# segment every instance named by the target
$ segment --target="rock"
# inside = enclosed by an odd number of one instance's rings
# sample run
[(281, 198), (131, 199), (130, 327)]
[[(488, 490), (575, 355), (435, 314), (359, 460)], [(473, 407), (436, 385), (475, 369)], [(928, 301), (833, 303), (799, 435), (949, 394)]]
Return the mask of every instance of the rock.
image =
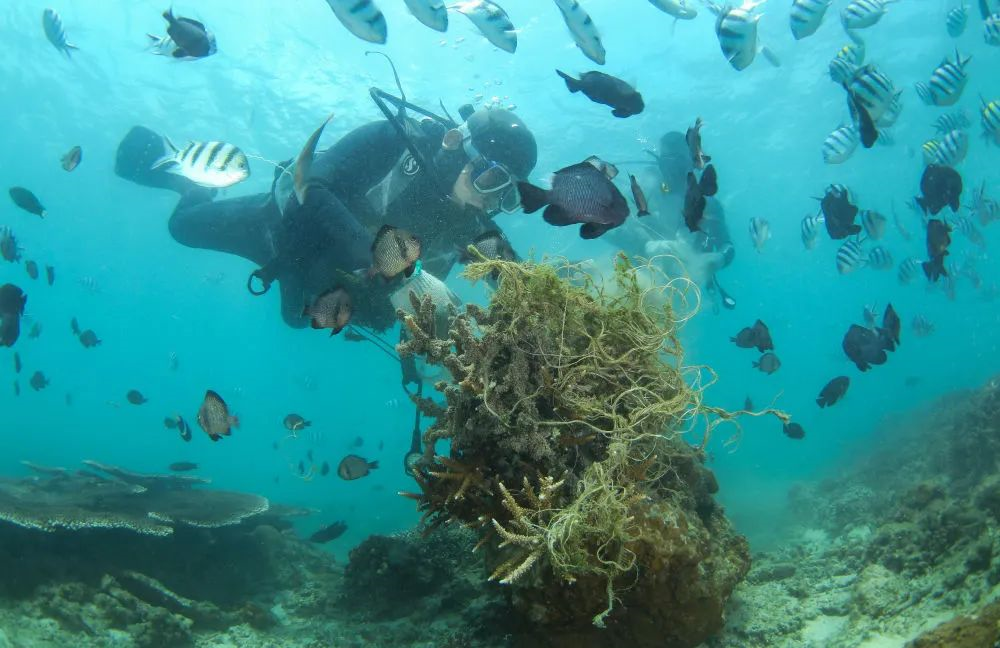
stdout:
[(881, 565), (876, 564), (865, 567), (853, 588), (853, 604), (857, 612), (863, 615), (871, 617), (880, 617), (895, 609), (907, 599), (906, 593), (907, 586), (905, 581)]
[(3, 629), (0, 629), (0, 648), (14, 648), (13, 644), (11, 643)]
[(759, 583), (763, 583), (784, 580), (790, 578), (796, 574), (796, 566), (791, 563), (773, 563), (775, 564), (764, 565), (751, 571), (749, 578), (752, 582)]
[(1000, 601), (985, 607), (972, 617), (964, 616), (959, 616), (922, 635), (908, 644), (905, 648), (988, 648), (996, 645), (1000, 640)]

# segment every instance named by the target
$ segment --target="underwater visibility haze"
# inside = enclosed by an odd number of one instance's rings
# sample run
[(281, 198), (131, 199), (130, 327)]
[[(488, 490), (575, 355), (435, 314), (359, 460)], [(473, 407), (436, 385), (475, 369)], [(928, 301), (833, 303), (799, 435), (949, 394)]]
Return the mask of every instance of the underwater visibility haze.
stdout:
[(674, 648), (1000, 646), (1000, 233), (1000, 3), (996, 0), (647, 0), (342, 0), (157, 2), (9, 0), (0, 10), (3, 145), (0, 155), (0, 399), (0, 647), (71, 646), (628, 646)]

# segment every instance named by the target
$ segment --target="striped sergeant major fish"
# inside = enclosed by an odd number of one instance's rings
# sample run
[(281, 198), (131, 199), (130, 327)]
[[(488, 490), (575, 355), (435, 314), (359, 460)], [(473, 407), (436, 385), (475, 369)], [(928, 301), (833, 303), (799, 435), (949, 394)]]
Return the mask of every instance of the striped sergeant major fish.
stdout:
[(790, 16), (790, 22), (791, 30), (795, 39), (799, 40), (815, 33), (821, 24), (827, 10), (833, 0), (793, 0)]
[(873, 269), (878, 270), (890, 270), (894, 265), (894, 261), (892, 255), (885, 247), (878, 245), (870, 250), (867, 259), (867, 265)]
[(909, 257), (900, 263), (898, 270), (897, 277), (900, 284), (908, 284), (913, 282), (922, 272), (922, 268), (921, 261), (914, 257)]
[(771, 237), (770, 224), (765, 218), (752, 217), (749, 222), (749, 233), (755, 249), (759, 254), (762, 251), (765, 244)]
[(859, 142), (859, 137), (856, 128), (852, 125), (842, 125), (827, 136), (822, 145), (822, 153), (825, 164), (840, 164), (848, 160), (854, 152)]
[(918, 95), (925, 104), (937, 106), (950, 106), (955, 104), (959, 99), (968, 81), (968, 76), (965, 71), (965, 67), (972, 57), (963, 58), (956, 49), (954, 62), (946, 58), (942, 62), (934, 71), (928, 84), (920, 82), (914, 84)]
[(888, 12), (886, 5), (898, 0), (854, 0), (841, 11), (841, 20), (845, 30), (865, 29), (874, 25)]
[(652, 5), (679, 20), (693, 20), (697, 15), (697, 10), (692, 4), (691, 0), (649, 0)]
[(805, 248), (809, 250), (814, 249), (818, 241), (820, 229), (826, 221), (822, 215), (807, 215), (802, 219), (800, 227), (801, 240)]
[(839, 85), (850, 81), (857, 71), (857, 68), (848, 60), (838, 55), (833, 58), (829, 63), (828, 70), (831, 80)]
[(878, 123), (890, 108), (902, 91), (896, 91), (892, 80), (872, 64), (867, 64), (857, 70), (855, 74), (848, 83), (849, 92), (856, 96), (867, 111), (874, 122)]
[(972, 215), (977, 216), (980, 223), (985, 226), (992, 222), (1000, 219), (1000, 201), (991, 198), (986, 195), (986, 181), (984, 180), (980, 187), (972, 192), (972, 201), (967, 207)]
[(950, 222), (953, 228), (964, 236), (974, 245), (981, 248), (986, 248), (986, 241), (984, 236), (980, 230), (975, 226), (971, 219), (964, 216), (960, 216)]
[(925, 164), (935, 164), (954, 167), (963, 161), (968, 150), (969, 142), (968, 135), (962, 130), (952, 130), (939, 140), (929, 140), (922, 145), (923, 156)]
[(597, 29), (590, 17), (577, 0), (554, 0), (561, 13), (565, 22), (571, 33), (578, 48), (591, 60), (600, 65), (604, 65), (606, 58), (606, 52)]
[(48, 8), (43, 11), (42, 23), (45, 34), (50, 43), (58, 50), (64, 53), (67, 57), (71, 57), (71, 50), (79, 50), (77, 46), (68, 42), (61, 18), (55, 10)]
[(947, 32), (951, 37), (956, 38), (962, 35), (966, 27), (968, 19), (968, 7), (964, 4), (950, 10), (946, 16), (946, 26)]
[(859, 213), (860, 219), (866, 235), (871, 239), (875, 240), (879, 240), (883, 238), (886, 232), (888, 222), (885, 216), (876, 211), (865, 209)]
[(887, 128), (893, 126), (896, 122), (901, 114), (903, 107), (901, 93), (896, 93), (877, 123), (880, 128)]
[(964, 110), (960, 110), (955, 112), (943, 114), (935, 121), (933, 125), (938, 134), (944, 134), (954, 130), (964, 130), (970, 126), (970, 121), (968, 116)]
[(231, 144), (217, 141), (201, 142), (195, 141), (189, 142), (183, 149), (179, 149), (165, 136), (163, 140), (167, 153), (152, 165), (152, 170), (162, 168), (167, 172), (182, 176), (201, 186), (213, 188), (222, 188), (231, 186), (248, 178), (250, 174), (249, 164), (246, 155), (237, 147)]
[(464, 0), (448, 7), (469, 18), (474, 25), (493, 45), (506, 52), (514, 53), (517, 46), (517, 36), (514, 26), (506, 12), (498, 5), (488, 0)]
[(1000, 146), (1000, 100), (992, 100), (988, 102), (981, 95), (981, 121), (983, 129), (983, 137), (997, 145)]
[(410, 12), (422, 23), (426, 26), (440, 32), (446, 32), (448, 27), (448, 21), (447, 8), (442, 0), (403, 0)]
[(734, 69), (740, 71), (748, 67), (753, 61), (757, 52), (757, 32), (760, 15), (753, 13), (755, 8), (763, 4), (764, 0), (745, 0), (740, 7), (733, 7), (727, 4), (721, 6), (711, 2), (707, 4), (710, 10), (717, 15), (715, 28), (722, 52)]
[(1000, 9), (998, 9), (998, 13), (992, 15), (985, 19), (984, 24), (984, 40), (988, 46), (1000, 46)]
[(383, 45), (387, 40), (387, 24), (383, 15), (372, 0), (325, 0), (339, 20), (352, 34), (365, 41)]
[(841, 275), (848, 274), (860, 268), (864, 267), (867, 263), (867, 259), (860, 243), (855, 239), (849, 239), (842, 244), (838, 250), (836, 256), (836, 266), (838, 271)]

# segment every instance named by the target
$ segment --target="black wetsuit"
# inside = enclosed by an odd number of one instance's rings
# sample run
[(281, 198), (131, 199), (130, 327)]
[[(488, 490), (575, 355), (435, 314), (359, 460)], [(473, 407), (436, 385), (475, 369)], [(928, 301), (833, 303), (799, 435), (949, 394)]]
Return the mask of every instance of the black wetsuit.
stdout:
[[(410, 143), (433, 168), (433, 173), (417, 162), (400, 135), (388, 120), (377, 121), (356, 128), (314, 159), (310, 173), (310, 185), (305, 206), (289, 196), (283, 215), (272, 193), (212, 202), (214, 192), (197, 187), (181, 176), (149, 169), (163, 153), (162, 139), (150, 130), (139, 127), (133, 128), (119, 147), (115, 173), (140, 184), (171, 189), (183, 194), (169, 221), (170, 233), (180, 244), (236, 254), (260, 266), (265, 277), (280, 282), (283, 318), (291, 327), (305, 327), (309, 321), (301, 316), (304, 304), (312, 297), (371, 265), (370, 249), (374, 235), (384, 223), (407, 229), (421, 239), (424, 268), (443, 280), (455, 262), (457, 248), (490, 226), (490, 219), (479, 210), (462, 208), (447, 195), (467, 159), (462, 149), (450, 153), (440, 148), (445, 128), (436, 122), (405, 119), (405, 123)], [(356, 303), (355, 319), (382, 328), (372, 321), (365, 322), (365, 305)], [(386, 286), (371, 285), (375, 293)]]

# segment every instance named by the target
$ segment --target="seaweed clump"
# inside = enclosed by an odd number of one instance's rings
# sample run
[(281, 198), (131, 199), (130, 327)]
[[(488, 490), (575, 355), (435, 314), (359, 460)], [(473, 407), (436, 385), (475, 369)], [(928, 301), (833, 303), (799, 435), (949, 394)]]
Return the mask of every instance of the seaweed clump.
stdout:
[[(637, 269), (620, 255), (611, 287), (600, 285), (577, 267), (483, 259), (465, 268), (468, 279), (499, 278), (488, 309), (469, 304), (462, 313), (454, 312), (447, 334), (437, 329), (434, 304), (411, 295), (414, 315), (399, 311), (410, 338), (397, 347), (401, 357), (415, 354), (447, 368), (453, 379), (434, 386), (444, 395), (444, 405), (430, 398), (419, 400), (424, 413), (436, 419), (424, 434), (425, 456), (415, 476), (422, 492), (409, 495), (418, 501), (428, 528), (456, 520), (477, 532), (491, 579), (510, 586), (513, 605), (522, 613), (524, 645), (563, 645), (696, 646), (721, 627), (723, 604), (750, 567), (746, 540), (735, 533), (711, 496), (718, 488), (712, 473), (703, 466), (704, 453), (681, 438), (700, 419), (708, 430), (731, 415), (703, 404), (697, 383), (702, 371), (684, 369), (675, 310), (640, 286)], [(447, 454), (437, 454), (441, 442), (448, 442)]]

